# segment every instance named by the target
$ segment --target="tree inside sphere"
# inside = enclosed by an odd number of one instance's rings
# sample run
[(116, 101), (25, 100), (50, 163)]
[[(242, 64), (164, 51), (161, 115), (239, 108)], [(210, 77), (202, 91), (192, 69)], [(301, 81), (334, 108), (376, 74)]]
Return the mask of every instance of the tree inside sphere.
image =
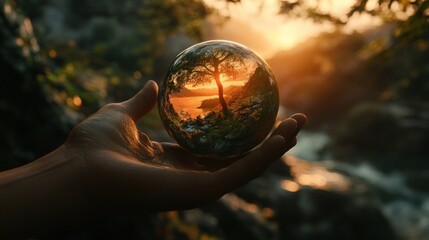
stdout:
[(201, 155), (210, 158), (227, 158), (243, 154), (253, 149), (265, 139), (274, 125), (279, 105), (278, 88), (274, 76), (265, 61), (252, 50), (240, 44), (228, 41), (216, 40), (199, 43), (192, 46), (180, 53), (172, 63), (160, 87), (158, 103), (159, 113), (168, 133), (175, 139), (180, 146), (196, 155)]

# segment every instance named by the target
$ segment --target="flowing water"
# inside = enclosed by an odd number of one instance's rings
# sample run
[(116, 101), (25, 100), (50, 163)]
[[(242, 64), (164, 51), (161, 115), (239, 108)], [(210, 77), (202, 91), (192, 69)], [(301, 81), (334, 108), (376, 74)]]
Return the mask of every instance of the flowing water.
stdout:
[[(400, 171), (389, 173), (384, 173), (371, 165), (369, 161), (358, 164), (351, 164), (344, 161), (335, 160), (331, 157), (325, 158), (320, 156), (319, 151), (329, 142), (329, 137), (326, 133), (320, 132), (304, 132), (300, 132), (298, 144), (289, 154), (297, 157), (290, 157), (284, 161), (290, 166), (294, 181), (284, 180), (282, 185), (285, 190), (297, 190), (302, 186), (307, 186), (331, 191), (351, 191), (357, 183), (371, 189), (376, 189), (376, 195), (366, 196), (366, 198), (377, 198), (381, 204), (381, 210), (401, 239), (429, 239), (429, 193), (425, 192), (421, 192), (411, 188), (406, 183), (404, 173)], [(387, 195), (389, 196), (386, 201), (381, 199)]]

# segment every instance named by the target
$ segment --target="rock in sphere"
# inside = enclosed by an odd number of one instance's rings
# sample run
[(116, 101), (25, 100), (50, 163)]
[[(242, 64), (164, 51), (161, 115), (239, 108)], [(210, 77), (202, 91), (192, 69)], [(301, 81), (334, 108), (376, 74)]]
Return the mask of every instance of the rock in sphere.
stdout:
[(225, 158), (243, 154), (251, 150), (262, 142), (271, 130), (275, 122), (279, 105), (278, 89), (274, 76), (265, 61), (249, 48), (233, 42), (218, 40), (203, 42), (190, 47), (178, 55), (171, 65), (160, 87), (158, 103), (160, 116), (168, 132), (177, 142), (180, 146), (195, 154), (213, 158)]

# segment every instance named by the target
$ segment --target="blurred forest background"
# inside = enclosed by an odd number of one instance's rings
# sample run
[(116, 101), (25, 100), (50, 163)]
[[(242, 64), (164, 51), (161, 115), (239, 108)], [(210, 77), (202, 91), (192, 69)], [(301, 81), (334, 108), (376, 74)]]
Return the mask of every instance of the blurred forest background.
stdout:
[[(343, 15), (331, 12), (322, 2), (330, 2), (333, 9), (339, 1), (308, 0), (282, 1), (254, 1), (261, 13), (268, 2), (275, 2), (276, 14), (273, 19), (304, 19), (323, 27), (329, 26), (329, 30), (266, 56), (279, 84), (283, 116), (295, 112), (305, 112), (310, 119), (294, 150), (275, 164), (265, 175), (214, 203), (195, 210), (152, 214), (133, 219), (116, 219), (95, 224), (85, 232), (79, 231), (59, 238), (70, 239), (344, 239), (429, 239), (429, 49), (429, 0), (353, 0)], [(253, 1), (228, 0), (209, 1), (193, 0), (127, 0), (123, 1), (43, 0), (0, 0), (0, 135), (0, 170), (10, 169), (32, 161), (61, 145), (72, 127), (107, 103), (125, 100), (134, 94), (150, 79), (160, 82), (173, 58), (183, 49), (202, 40), (232, 37), (217, 31), (234, 18), (240, 6)], [(153, 111), (140, 122), (140, 129), (157, 141), (171, 141), (162, 126), (157, 111)], [(379, 23), (360, 31), (346, 31), (352, 18), (363, 15), (370, 16)], [(254, 38), (259, 34), (247, 32), (241, 39)]]

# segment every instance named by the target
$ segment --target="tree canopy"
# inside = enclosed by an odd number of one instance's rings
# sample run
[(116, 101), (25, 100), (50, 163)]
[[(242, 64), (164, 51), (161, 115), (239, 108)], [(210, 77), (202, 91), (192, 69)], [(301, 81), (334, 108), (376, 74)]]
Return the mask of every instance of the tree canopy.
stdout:
[[(223, 95), (223, 85), (221, 79), (221, 75), (232, 80), (241, 71), (245, 70), (243, 59), (247, 54), (231, 46), (227, 43), (214, 42), (210, 42), (195, 46), (183, 52), (175, 61), (169, 71), (173, 72), (169, 86), (171, 91), (174, 92), (180, 91), (186, 84), (191, 84), (194, 86), (203, 85), (215, 81), (218, 88), (219, 101), (224, 112), (228, 112), (228, 107)], [(210, 43), (214, 43), (216, 45), (211, 45)]]

